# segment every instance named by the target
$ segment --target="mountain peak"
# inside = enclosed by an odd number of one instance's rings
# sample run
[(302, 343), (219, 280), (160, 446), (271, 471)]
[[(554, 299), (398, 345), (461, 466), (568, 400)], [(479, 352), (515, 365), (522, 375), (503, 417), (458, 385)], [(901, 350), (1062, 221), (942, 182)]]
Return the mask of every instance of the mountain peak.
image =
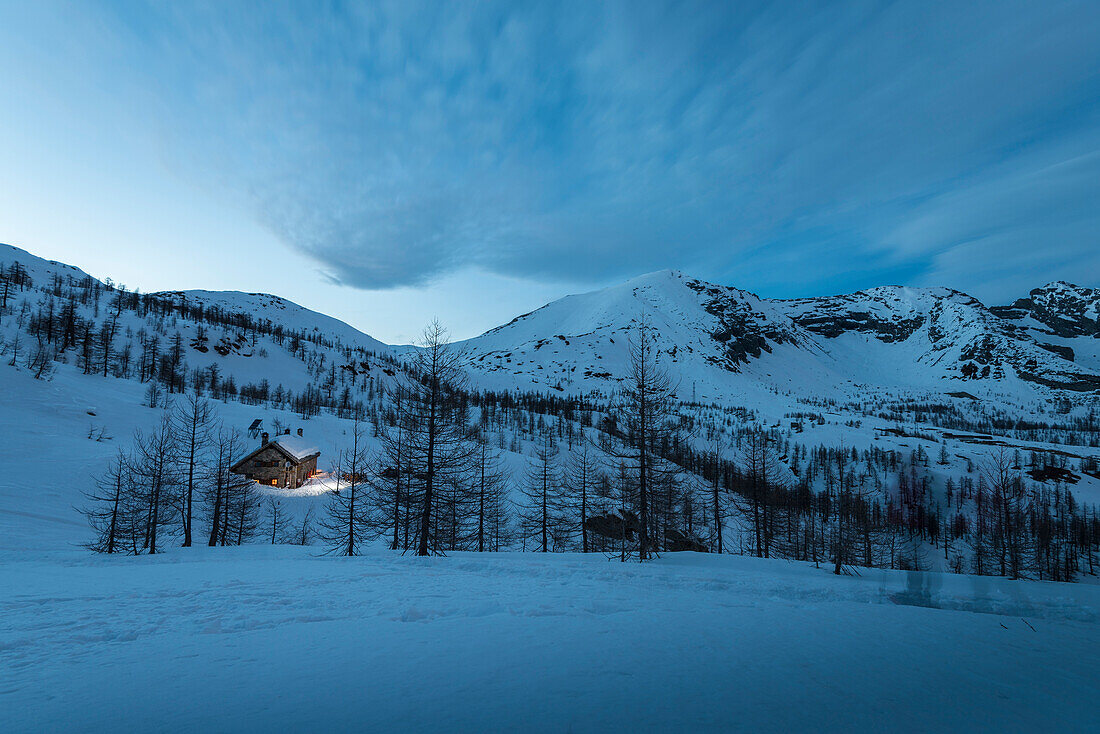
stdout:
[(684, 280), (685, 276), (683, 272), (675, 269), (662, 269), (642, 274), (629, 279), (620, 285), (625, 286), (651, 285)]
[(1043, 286), (1032, 290), (1031, 294), (1047, 293), (1068, 292), (1079, 294), (1088, 294), (1092, 293), (1094, 289), (1080, 286), (1076, 284), (1061, 280), (1050, 282)]

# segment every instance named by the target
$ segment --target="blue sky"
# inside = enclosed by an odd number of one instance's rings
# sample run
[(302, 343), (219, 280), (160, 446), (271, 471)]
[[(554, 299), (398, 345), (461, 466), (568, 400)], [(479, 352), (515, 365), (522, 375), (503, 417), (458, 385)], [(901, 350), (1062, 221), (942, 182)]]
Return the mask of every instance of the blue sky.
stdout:
[(666, 267), (776, 297), (826, 294), (891, 283), (953, 286), (991, 302), (1008, 301), (1052, 279), (1100, 286), (1100, 4), (1086, 2), (896, 3), (253, 3), (27, 3), (0, 2), (0, 239), (144, 290), (196, 287), (270, 291), (337, 316), (386, 341), (406, 341), (438, 314), (458, 337), (470, 336), (558, 296)]

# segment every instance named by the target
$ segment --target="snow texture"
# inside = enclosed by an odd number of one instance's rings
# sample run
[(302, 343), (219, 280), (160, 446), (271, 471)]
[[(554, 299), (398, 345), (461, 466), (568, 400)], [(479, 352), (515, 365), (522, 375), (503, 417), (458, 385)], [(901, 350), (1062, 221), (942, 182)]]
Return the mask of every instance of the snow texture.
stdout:
[(1085, 731), (1093, 726), (1096, 678), (1091, 651), (1100, 646), (1100, 588), (1082, 585), (1015, 583), (999, 579), (880, 571), (841, 579), (811, 565), (680, 553), (646, 565), (571, 554), (464, 554), (424, 559), (379, 552), (350, 560), (313, 556), (309, 549), (255, 546), (235, 549), (179, 549), (157, 557), (111, 558), (66, 552), (7, 557), (0, 570), (5, 591), (0, 642), (0, 702), (7, 732), (134, 730), (181, 731), (574, 731)]
[[(0, 722), (3, 731), (571, 731), (1086, 731), (1094, 728), (1097, 679), (1092, 653), (1100, 647), (1100, 587), (920, 572), (866, 570), (841, 578), (808, 564), (674, 553), (644, 565), (575, 554), (465, 554), (419, 560), (376, 549), (357, 559), (322, 557), (314, 547), (175, 548), (153, 557), (98, 557), (78, 547), (90, 534), (78, 510), (83, 492), (134, 430), (157, 426), (164, 408), (146, 408), (143, 384), (85, 374), (63, 363), (49, 382), (2, 361), (0, 379)], [(888, 434), (897, 424), (852, 408), (903, 399), (953, 404), (959, 411), (1033, 417), (1048, 409), (1057, 389), (1021, 377), (1022, 370), (1066, 380), (1098, 373), (1095, 292), (1055, 283), (996, 313), (955, 290), (888, 288), (829, 298), (776, 302), (666, 270), (596, 293), (570, 296), (459, 346), (479, 388), (610, 392), (624, 373), (631, 327), (644, 313), (655, 325), (661, 361), (679, 376), (681, 400), (695, 399), (694, 416), (710, 418), (735, 405), (776, 427), (794, 411), (819, 412), (796, 438), (805, 444), (934, 452), (947, 446), (951, 464), (929, 467), (934, 492), (992, 450), (927, 425), (902, 425), (911, 435)], [(318, 334), (317, 354), (343, 369), (347, 352), (357, 350), (353, 368), (378, 388), (394, 375), (376, 356), (408, 353), (274, 296), (194, 291), (173, 295)], [(261, 380), (299, 390), (314, 378), (300, 358), (267, 336), (242, 344), (230, 330), (207, 329), (207, 351), (194, 323), (180, 320), (192, 369), (215, 366), (241, 383)], [(305, 422), (292, 412), (231, 402), (216, 404), (221, 420), (244, 431), (256, 420), (305, 430), (305, 434), (273, 437), (295, 452), (320, 450), (323, 471), (348, 444), (350, 423), (325, 412)], [(336, 482), (324, 474), (297, 490), (262, 489), (294, 517), (323, 508)], [(22, 261), (37, 283), (84, 273), (3, 245), (0, 262)], [(977, 353), (999, 371), (975, 380), (962, 380), (961, 366)], [(1080, 502), (1100, 503), (1100, 480), (1086, 475), (1071, 489)], [(503, 454), (507, 469), (520, 478), (530, 461), (528, 444)], [(1094, 456), (1094, 448), (1016, 441), (1012, 446)], [(1037, 345), (1042, 342), (1074, 349), (1075, 363)], [(13, 319), (4, 319), (0, 336), (11, 339)], [(149, 326), (127, 314), (123, 329)]]

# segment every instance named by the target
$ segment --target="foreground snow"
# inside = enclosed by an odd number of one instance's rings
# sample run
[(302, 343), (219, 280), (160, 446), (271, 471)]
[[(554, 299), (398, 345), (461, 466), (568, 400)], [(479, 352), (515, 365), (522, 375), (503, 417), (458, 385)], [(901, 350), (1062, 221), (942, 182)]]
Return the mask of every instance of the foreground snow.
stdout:
[(1096, 676), (1092, 652), (1100, 648), (1100, 587), (876, 571), (862, 577), (837, 578), (808, 564), (677, 554), (643, 566), (594, 556), (474, 555), (419, 559), (380, 551), (354, 560), (316, 556), (317, 549), (255, 546), (232, 549), (177, 549), (160, 557), (120, 558), (69, 552), (4, 553), (0, 561), (0, 704), (5, 731), (165, 730), (170, 731), (489, 731), (952, 730), (995, 731), (1084, 730), (1093, 722)]

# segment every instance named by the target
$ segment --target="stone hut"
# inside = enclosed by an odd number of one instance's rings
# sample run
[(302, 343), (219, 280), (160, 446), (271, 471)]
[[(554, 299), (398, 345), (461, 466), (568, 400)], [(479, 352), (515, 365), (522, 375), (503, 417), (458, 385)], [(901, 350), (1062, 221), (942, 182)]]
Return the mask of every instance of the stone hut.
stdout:
[(298, 429), (297, 435), (291, 435), (288, 428), (286, 433), (269, 440), (269, 434), (265, 432), (261, 435), (261, 445), (230, 468), (233, 473), (241, 475), (265, 485), (286, 488), (298, 488), (317, 472), (317, 462), (320, 455), (320, 450), (303, 438), (302, 429)]

